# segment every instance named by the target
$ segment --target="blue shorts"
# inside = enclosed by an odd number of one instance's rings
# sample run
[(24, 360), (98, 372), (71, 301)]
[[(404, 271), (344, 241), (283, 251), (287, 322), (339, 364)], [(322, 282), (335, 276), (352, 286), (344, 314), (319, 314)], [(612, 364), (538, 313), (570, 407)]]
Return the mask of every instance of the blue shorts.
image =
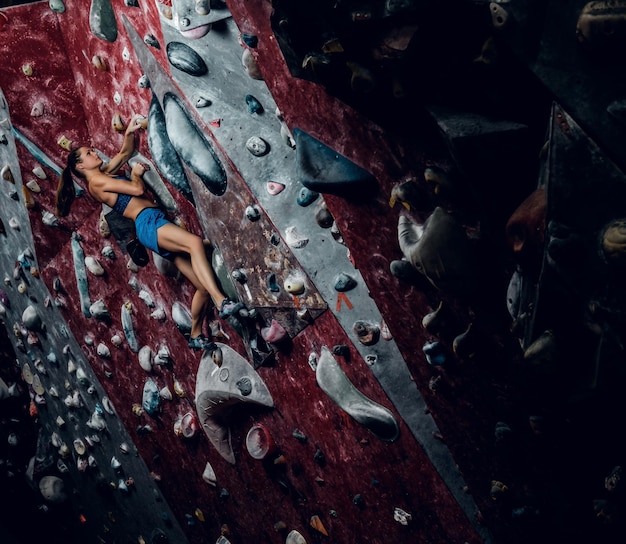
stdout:
[(135, 219), (135, 225), (137, 237), (142, 244), (148, 249), (167, 259), (172, 260), (175, 255), (169, 251), (159, 249), (157, 235), (157, 230), (162, 226), (170, 223), (166, 218), (164, 212), (158, 208), (152, 207), (147, 207), (140, 212)]

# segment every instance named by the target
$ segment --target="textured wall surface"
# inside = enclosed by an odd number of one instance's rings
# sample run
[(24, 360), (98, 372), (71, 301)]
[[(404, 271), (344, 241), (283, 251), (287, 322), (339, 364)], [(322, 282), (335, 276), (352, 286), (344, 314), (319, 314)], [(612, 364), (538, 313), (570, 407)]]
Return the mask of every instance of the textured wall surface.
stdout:
[[(621, 504), (604, 482), (624, 454), (606, 441), (606, 430), (619, 404), (586, 385), (587, 359), (609, 358), (584, 332), (581, 349), (565, 348), (555, 364), (540, 358), (525, 364), (525, 350), (561, 313), (533, 307), (538, 293), (558, 306), (564, 300), (549, 296), (559, 279), (528, 274), (521, 296), (508, 282), (520, 265), (505, 237), (505, 223), (526, 197), (549, 179), (559, 202), (565, 202), (576, 152), (540, 154), (547, 137), (559, 151), (568, 148), (557, 132), (578, 134), (575, 122), (549, 107), (553, 99), (524, 63), (561, 93), (552, 73), (520, 46), (516, 32), (502, 35), (489, 3), (450, 2), (449, 25), (441, 25), (446, 8), (389, 2), (294, 7), (281, 2), (215, 2), (208, 15), (199, 15), (194, 2), (66, 1), (17, 6), (0, 11), (0, 87), (4, 95), (0, 110), (2, 187), (0, 253), (4, 278), (2, 319), (8, 332), (0, 404), (30, 395), (30, 416), (39, 433), (35, 466), (27, 473), (28, 458), (13, 472), (37, 485), (46, 475), (63, 479), (70, 537), (91, 542), (183, 541), (284, 542), (295, 529), (309, 542), (520, 542), (586, 534), (609, 541), (622, 535)], [(119, 149), (123, 136), (111, 126), (116, 114), (127, 123), (135, 112), (147, 115), (155, 101), (166, 111), (163, 135), (177, 144), (192, 200), (166, 178), (144, 132), (138, 133), (136, 159), (150, 162), (154, 193), (163, 190), (171, 200), (170, 217), (215, 244), (223, 287), (259, 311), (257, 330), (277, 320), (288, 333), (265, 362), (258, 361), (235, 327), (210, 308), (206, 323), (224, 329), (221, 341), (249, 361), (240, 368), (226, 347), (222, 369), (189, 348), (176, 314), (191, 304), (192, 286), (167, 272), (154, 257), (145, 268), (128, 267), (125, 250), (100, 232), (100, 206), (84, 191), (67, 217), (52, 223), (56, 177), (67, 155), (59, 139), (95, 147), (110, 158)], [(421, 248), (422, 270), (402, 279), (389, 271), (415, 244), (398, 241), (398, 226), (404, 217), (409, 240), (439, 206), (458, 220), (445, 235), (433, 230)], [(221, 410), (224, 390), (207, 394), (220, 409), (214, 422), (229, 430), (234, 463), (204, 433), (198, 421), (198, 384), (207, 384), (206, 367), (235, 393)], [(246, 435), (254, 424), (264, 425), (276, 446), (264, 460), (254, 459), (246, 449)], [(270, 392), (273, 407), (255, 405), (232, 379), (239, 369)], [(216, 195), (194, 164), (205, 158), (225, 172), (226, 190)], [(502, 46), (499, 65), (486, 44), (494, 29), (520, 54), (517, 60)], [(151, 368), (144, 365), (121, 318), (128, 307), (138, 348), (151, 349)], [(143, 387), (154, 383), (161, 392), (159, 410), (149, 415)], [(111, 315), (100, 319), (81, 310), (87, 294), (91, 303), (102, 301)], [(360, 341), (354, 325), (361, 322), (380, 331), (377, 343)], [(580, 355), (579, 379), (564, 379), (563, 359)], [(565, 213), (552, 202), (552, 213), (574, 225), (583, 196)], [(270, 151), (258, 157), (245, 147), (251, 137), (262, 137)], [(510, 297), (521, 297), (533, 319), (512, 315)], [(44, 319), (44, 330), (23, 325), (29, 307)], [(103, 264), (104, 275), (80, 271), (88, 255)], [(314, 366), (324, 357), (330, 382), (318, 386)], [(382, 421), (397, 424), (398, 438), (381, 440)], [(286, 280), (294, 275), (304, 283), (303, 294), (289, 293)], [(594, 148), (581, 171), (592, 171), (603, 150)], [(582, 330), (575, 310), (560, 333)], [(336, 289), (342, 272), (357, 281), (351, 290)], [(592, 421), (596, 426), (584, 445), (576, 438)], [(167, 58), (170, 43), (183, 44), (181, 56)], [(311, 195), (306, 179), (331, 187)], [(604, 341), (616, 359), (624, 359), (618, 343)], [(39, 501), (54, 515), (60, 507), (34, 493)], [(440, 320), (427, 320), (440, 305), (448, 313)], [(341, 372), (327, 364), (334, 346), (347, 346), (331, 357)], [(527, 13), (541, 19), (545, 13), (527, 5)], [(375, 179), (374, 186), (359, 183), (358, 175)], [(245, 283), (228, 278), (233, 271), (246, 276)], [(611, 362), (611, 374), (620, 377), (620, 363)], [(207, 483), (207, 462), (216, 476)], [(609, 169), (619, 188), (622, 175)], [(251, 95), (263, 109), (251, 110)], [(319, 221), (325, 207), (331, 222)]]

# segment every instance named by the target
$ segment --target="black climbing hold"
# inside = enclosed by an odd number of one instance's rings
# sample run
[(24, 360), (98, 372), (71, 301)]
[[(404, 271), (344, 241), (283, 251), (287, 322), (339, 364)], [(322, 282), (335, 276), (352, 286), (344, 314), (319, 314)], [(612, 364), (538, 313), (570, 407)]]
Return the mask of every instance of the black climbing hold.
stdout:
[(205, 75), (208, 71), (208, 67), (200, 55), (192, 48), (183, 43), (174, 41), (168, 43), (166, 47), (166, 51), (169, 62), (176, 68), (184, 72), (193, 76), (200, 76)]
[(242, 33), (241, 35), (241, 39), (248, 47), (255, 48), (258, 44), (258, 37), (255, 35), (247, 33)]
[(340, 273), (335, 279), (334, 287), (336, 291), (341, 292), (346, 292), (354, 288), (357, 284), (356, 280), (349, 275), (344, 273)]
[(200, 178), (210, 192), (217, 196), (223, 195), (227, 187), (227, 176), (224, 168), (211, 145), (205, 138), (201, 130), (190, 117), (182, 101), (178, 96), (168, 92), (163, 99), (163, 108), (165, 115), (167, 134), (174, 148), (180, 157)]
[(307, 439), (306, 435), (296, 428), (292, 433), (292, 436), (302, 443), (306, 443)]
[(248, 111), (250, 114), (263, 113), (263, 107), (257, 98), (252, 95), (248, 94), (244, 97), (246, 102)]
[(372, 195), (376, 187), (376, 179), (367, 171), (300, 129), (295, 128), (293, 132), (296, 144), (297, 177), (304, 186), (314, 191), (359, 199)]
[(319, 196), (319, 192), (303, 187), (300, 191), (297, 199), (297, 203), (299, 206), (306, 207), (313, 203)]
[(153, 93), (149, 109), (148, 118), (147, 140), (150, 152), (159, 171), (166, 179), (170, 183), (189, 201), (194, 205), (194, 197), (188, 180), (184, 171), (182, 163), (179, 156), (167, 135), (165, 119), (164, 113), (158, 100)]
[(280, 292), (280, 288), (277, 282), (277, 279), (275, 274), (274, 273), (270, 273), (267, 278), (267, 282), (269, 290), (272, 292)]

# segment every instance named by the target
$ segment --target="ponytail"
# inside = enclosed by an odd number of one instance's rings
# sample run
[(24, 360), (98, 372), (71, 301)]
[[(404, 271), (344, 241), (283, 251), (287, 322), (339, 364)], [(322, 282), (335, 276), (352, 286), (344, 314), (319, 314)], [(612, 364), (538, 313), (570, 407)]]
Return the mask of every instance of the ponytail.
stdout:
[(67, 161), (67, 166), (60, 175), (56, 195), (55, 215), (59, 217), (64, 217), (68, 215), (72, 204), (76, 196), (76, 192), (72, 175), (79, 177), (84, 177), (76, 169), (76, 164), (80, 155), (80, 148), (76, 148), (69, 153)]

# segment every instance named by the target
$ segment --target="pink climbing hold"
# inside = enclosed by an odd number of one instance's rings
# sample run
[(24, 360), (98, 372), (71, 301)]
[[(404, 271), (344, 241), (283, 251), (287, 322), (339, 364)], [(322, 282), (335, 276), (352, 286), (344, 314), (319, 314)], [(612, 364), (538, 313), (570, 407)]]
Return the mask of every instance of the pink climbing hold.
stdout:
[(282, 192), (285, 188), (285, 185), (279, 182), (271, 181), (269, 181), (266, 186), (267, 190), (268, 193), (273, 196), (277, 195)]
[(279, 342), (284, 339), (287, 333), (283, 326), (279, 322), (274, 319), (273, 318), (269, 327), (265, 327), (261, 329), (261, 333), (262, 337), (266, 342), (275, 343)]

